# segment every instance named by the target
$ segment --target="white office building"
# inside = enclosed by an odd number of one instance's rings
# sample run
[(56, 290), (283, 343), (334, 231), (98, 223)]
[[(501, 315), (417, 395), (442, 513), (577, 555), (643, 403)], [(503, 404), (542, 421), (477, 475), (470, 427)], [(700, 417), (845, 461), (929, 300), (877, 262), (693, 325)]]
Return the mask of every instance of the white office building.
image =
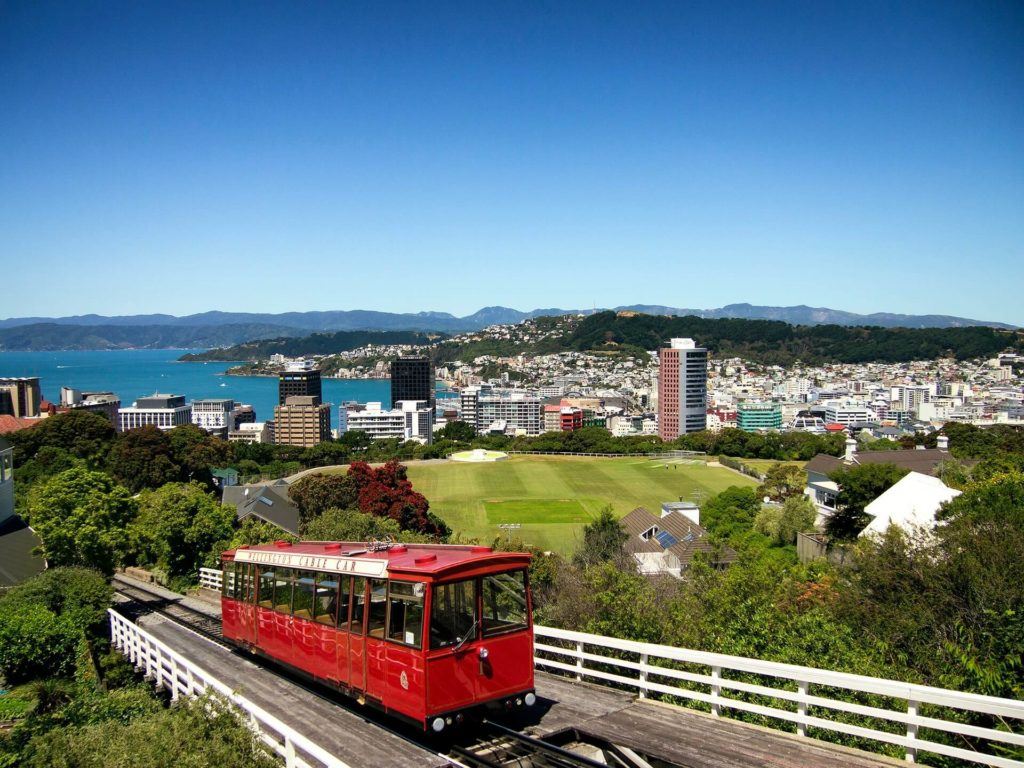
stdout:
[(149, 425), (155, 426), (162, 430), (169, 430), (178, 426), (191, 423), (191, 406), (187, 404), (183, 395), (157, 394), (141, 398), (133, 403), (132, 407), (122, 408), (118, 410), (119, 431), (125, 431)]
[(879, 421), (877, 414), (863, 402), (850, 398), (844, 399), (830, 400), (825, 402), (825, 423), (836, 423), (846, 426), (859, 423), (874, 423)]
[(434, 411), (426, 401), (399, 401), (395, 409), (383, 409), (381, 402), (368, 402), (363, 410), (352, 406), (346, 409), (344, 424), (339, 434), (349, 431), (362, 431), (374, 440), (396, 438), (402, 440), (414, 440), (425, 443), (432, 443)]
[(233, 415), (236, 407), (234, 399), (201, 399), (192, 402), (191, 420), (193, 424), (215, 435), (223, 438), (235, 427)]

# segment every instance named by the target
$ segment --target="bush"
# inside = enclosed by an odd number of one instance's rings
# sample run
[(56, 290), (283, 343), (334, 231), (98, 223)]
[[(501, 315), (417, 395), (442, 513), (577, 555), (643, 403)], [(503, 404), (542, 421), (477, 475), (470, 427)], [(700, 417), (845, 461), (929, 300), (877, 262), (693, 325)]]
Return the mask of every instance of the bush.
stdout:
[(61, 567), (50, 569), (9, 591), (0, 602), (0, 606), (28, 605), (44, 607), (56, 615), (66, 618), (80, 631), (92, 636), (98, 635), (106, 623), (106, 612), (111, 602), (112, 588), (103, 575), (94, 570), (76, 567)]
[(268, 755), (255, 735), (231, 712), (218, 702), (203, 698), (179, 707), (134, 717), (126, 722), (117, 717), (98, 724), (52, 730), (32, 740), (27, 751), (25, 768), (175, 768), (186, 764), (190, 768), (276, 768), (277, 762)]
[(81, 631), (70, 618), (57, 615), (42, 605), (27, 603), (10, 603), (5, 600), (0, 602), (0, 671), (9, 684), (17, 684), (44, 677), (69, 675), (74, 671), (76, 646), (81, 636)]

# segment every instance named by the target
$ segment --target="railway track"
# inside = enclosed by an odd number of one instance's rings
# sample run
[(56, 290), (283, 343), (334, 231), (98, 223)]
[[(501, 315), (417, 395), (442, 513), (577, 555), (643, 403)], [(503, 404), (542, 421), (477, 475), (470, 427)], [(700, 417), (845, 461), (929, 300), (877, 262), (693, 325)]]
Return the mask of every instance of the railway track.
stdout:
[[(393, 734), (433, 752), (459, 768), (607, 768), (650, 768), (649, 764), (631, 754), (624, 754), (612, 745), (585, 744), (590, 751), (600, 755), (604, 760), (594, 759), (557, 744), (528, 735), (486, 719), (481, 722), (475, 738), (450, 734), (443, 745), (430, 735), (396, 730), (384, 715), (364, 707), (359, 709), (360, 715)], [(180, 598), (171, 598), (115, 575), (113, 582), (114, 591), (127, 600), (114, 608), (133, 621), (145, 614), (158, 614), (223, 647), (237, 653), (237, 646), (223, 638), (220, 621), (206, 613), (182, 603)], [(343, 696), (283, 670), (277, 670), (294, 684), (319, 697), (351, 710), (353, 706)], [(277, 666), (264, 660), (259, 659), (264, 666)], [(570, 737), (573, 742), (587, 740)]]

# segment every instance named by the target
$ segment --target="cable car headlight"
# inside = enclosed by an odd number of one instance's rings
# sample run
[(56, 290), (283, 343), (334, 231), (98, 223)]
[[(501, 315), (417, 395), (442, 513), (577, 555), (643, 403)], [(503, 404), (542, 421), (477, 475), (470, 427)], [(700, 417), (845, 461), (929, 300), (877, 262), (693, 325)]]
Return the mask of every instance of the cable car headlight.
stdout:
[(532, 692), (525, 694), (524, 701), (527, 706), (533, 706), (536, 702), (536, 695)]
[(439, 733), (443, 730), (445, 726), (445, 722), (443, 718), (437, 717), (432, 721), (431, 726), (435, 732)]
[(487, 659), (489, 655), (488, 649), (484, 647), (480, 647), (478, 650), (479, 658), (483, 660)]

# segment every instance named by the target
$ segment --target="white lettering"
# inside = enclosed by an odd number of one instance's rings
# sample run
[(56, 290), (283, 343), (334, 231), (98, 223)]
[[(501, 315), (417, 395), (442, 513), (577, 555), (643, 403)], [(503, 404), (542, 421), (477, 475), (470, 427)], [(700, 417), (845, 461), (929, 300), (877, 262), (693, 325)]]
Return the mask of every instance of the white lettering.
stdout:
[(246, 562), (319, 571), (349, 573), (373, 577), (385, 577), (387, 573), (387, 562), (382, 559), (370, 559), (362, 560), (340, 556), (335, 556), (259, 551), (242, 549), (235, 552), (235, 562)]

